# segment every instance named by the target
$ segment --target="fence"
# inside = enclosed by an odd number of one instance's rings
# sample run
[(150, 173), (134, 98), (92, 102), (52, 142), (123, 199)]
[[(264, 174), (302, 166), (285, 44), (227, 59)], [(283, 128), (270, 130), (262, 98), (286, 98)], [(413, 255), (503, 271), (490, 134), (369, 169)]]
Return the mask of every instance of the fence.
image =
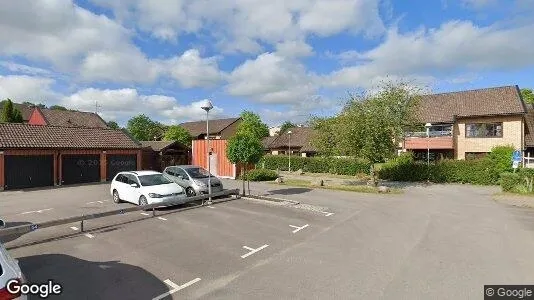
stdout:
[[(152, 210), (152, 216), (155, 217), (156, 213), (155, 208), (163, 206), (171, 206), (181, 204), (183, 203), (177, 201), (175, 202), (168, 202), (163, 205), (160, 203), (151, 204), (120, 209), (99, 213), (71, 217), (49, 221), (46, 222), (23, 225), (0, 229), (0, 236), (5, 236), (18, 234), (21, 235), (40, 229), (78, 222), (80, 222), (80, 231), (84, 232), (84, 221), (122, 214), (143, 210)], [(196, 196), (187, 198), (188, 202), (208, 199), (210, 197), (230, 196), (234, 195), (239, 199), (239, 189), (232, 190), (227, 190), (215, 193)]]

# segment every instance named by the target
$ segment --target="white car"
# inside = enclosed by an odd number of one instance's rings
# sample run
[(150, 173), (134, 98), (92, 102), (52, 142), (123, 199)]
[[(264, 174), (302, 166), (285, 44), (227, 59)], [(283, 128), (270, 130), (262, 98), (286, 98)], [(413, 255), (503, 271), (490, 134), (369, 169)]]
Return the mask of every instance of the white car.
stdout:
[[(0, 241), (0, 299), (27, 299), (26, 295), (14, 295), (10, 293), (7, 288), (7, 285), (9, 281), (14, 279), (19, 281), (21, 283), (25, 283), (26, 281), (22, 273), (17, 260), (11, 257)], [(0, 229), (4, 227), (4, 222), (0, 219)]]
[(115, 203), (119, 203), (123, 201), (139, 205), (144, 205), (157, 203), (176, 202), (176, 204), (185, 203), (187, 199), (183, 188), (171, 180), (166, 177), (161, 173), (153, 171), (131, 171), (127, 172), (120, 172), (114, 177), (111, 183), (110, 192)]

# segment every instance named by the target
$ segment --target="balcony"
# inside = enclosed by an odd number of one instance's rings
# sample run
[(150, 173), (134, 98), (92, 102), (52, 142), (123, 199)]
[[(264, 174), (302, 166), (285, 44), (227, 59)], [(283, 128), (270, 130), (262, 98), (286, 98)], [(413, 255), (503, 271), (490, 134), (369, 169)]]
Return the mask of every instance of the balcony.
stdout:
[(452, 130), (431, 130), (428, 138), (426, 132), (407, 132), (405, 135), (404, 148), (409, 150), (428, 149), (454, 149), (454, 146)]

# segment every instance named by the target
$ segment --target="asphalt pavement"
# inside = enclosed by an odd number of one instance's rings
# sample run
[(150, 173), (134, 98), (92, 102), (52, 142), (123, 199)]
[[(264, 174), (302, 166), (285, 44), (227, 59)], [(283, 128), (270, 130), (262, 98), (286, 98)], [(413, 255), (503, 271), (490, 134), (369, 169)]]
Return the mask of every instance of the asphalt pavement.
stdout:
[[(509, 206), (493, 201), (492, 196), (496, 189), (463, 185), (440, 185), (407, 187), (403, 194), (385, 195), (296, 188), (262, 183), (251, 183), (254, 194), (264, 194), (300, 201), (298, 205), (239, 199), (188, 210), (167, 209), (158, 211), (155, 219), (140, 212), (90, 221), (87, 232), (79, 233), (75, 223), (34, 232), (6, 241), (10, 253), (19, 259), (22, 268), (30, 281), (39, 282), (51, 279), (64, 285), (62, 299), (341, 299), (482, 299), (484, 284), (526, 284), (534, 282), (534, 210)], [(8, 216), (7, 221), (31, 222), (88, 210), (103, 210), (116, 208), (107, 194), (107, 184), (18, 193), (0, 193), (0, 211)], [(46, 237), (64, 236), (56, 240), (27, 246), (28, 242)], [(240, 182), (224, 181), (227, 188), (240, 187)]]

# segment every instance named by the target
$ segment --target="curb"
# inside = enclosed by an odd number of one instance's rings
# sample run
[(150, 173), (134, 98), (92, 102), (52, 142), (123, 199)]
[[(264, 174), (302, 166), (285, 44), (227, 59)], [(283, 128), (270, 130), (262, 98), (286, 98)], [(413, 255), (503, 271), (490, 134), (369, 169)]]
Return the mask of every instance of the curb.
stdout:
[(297, 205), (301, 203), (298, 201), (285, 199), (270, 197), (259, 195), (247, 195), (242, 198), (248, 197), (249, 198), (260, 200), (270, 201), (275, 202), (288, 202), (294, 205)]

